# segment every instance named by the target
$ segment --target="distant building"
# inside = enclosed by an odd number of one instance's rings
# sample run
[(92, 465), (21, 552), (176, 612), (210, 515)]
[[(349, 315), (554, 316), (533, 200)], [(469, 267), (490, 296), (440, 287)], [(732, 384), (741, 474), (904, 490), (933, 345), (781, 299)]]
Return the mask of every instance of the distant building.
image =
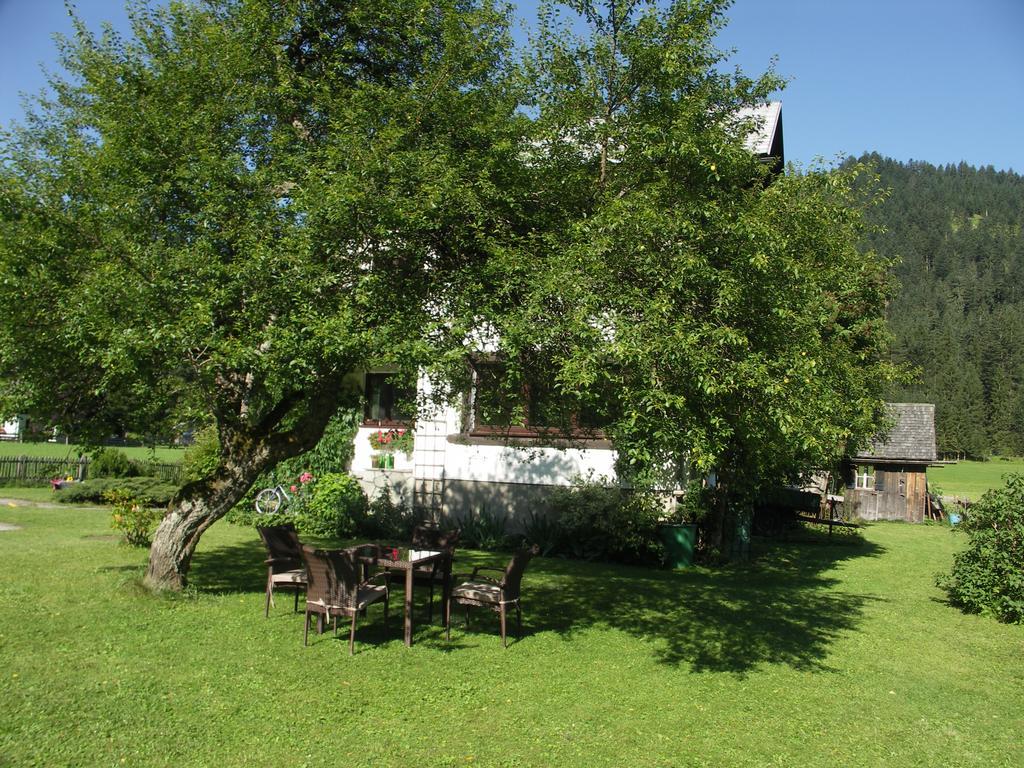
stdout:
[(844, 505), (850, 516), (868, 520), (904, 520), (910, 522), (919, 522), (925, 517), (928, 507), (928, 492), (926, 468), (937, 461), (935, 435), (934, 405), (918, 403), (891, 403), (886, 406), (893, 425), (887, 435), (875, 437), (868, 449), (848, 459), (845, 468), (846, 489), (844, 496)]
[(0, 422), (0, 440), (17, 440), (21, 438), (25, 429), (27, 419), (21, 415), (11, 420)]

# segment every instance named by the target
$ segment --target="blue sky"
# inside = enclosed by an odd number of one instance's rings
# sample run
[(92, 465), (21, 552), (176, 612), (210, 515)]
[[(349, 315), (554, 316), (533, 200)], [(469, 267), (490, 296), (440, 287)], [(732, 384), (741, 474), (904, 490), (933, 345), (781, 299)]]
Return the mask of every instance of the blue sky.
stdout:
[[(778, 57), (777, 71), (791, 80), (782, 95), (787, 159), (806, 165), (819, 157), (830, 163), (838, 156), (873, 151), (901, 160), (917, 159), (937, 164), (964, 162), (1024, 172), (1024, 0), (736, 0), (729, 14), (731, 22), (719, 39), (720, 47), (737, 49), (732, 60), (750, 75), (764, 71), (773, 55)], [(56, 56), (51, 34), (71, 30), (62, 0), (0, 0), (0, 125), (22, 116), (18, 92), (36, 92), (44, 85), (39, 63), (52, 66)], [(92, 28), (107, 19), (123, 29), (127, 24), (122, 0), (77, 0), (75, 7)], [(518, 2), (520, 15), (529, 20), (534, 14), (535, 0)]]

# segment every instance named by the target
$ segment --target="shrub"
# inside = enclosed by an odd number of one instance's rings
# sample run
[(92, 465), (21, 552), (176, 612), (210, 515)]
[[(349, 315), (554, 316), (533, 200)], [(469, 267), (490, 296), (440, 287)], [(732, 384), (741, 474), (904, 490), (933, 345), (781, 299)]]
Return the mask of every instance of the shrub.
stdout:
[(127, 544), (138, 547), (147, 547), (151, 544), (152, 535), (162, 515), (161, 511), (151, 507), (149, 499), (138, 497), (124, 489), (115, 489), (104, 492), (103, 499), (113, 506), (111, 522), (113, 528), (122, 533)]
[(217, 467), (220, 459), (220, 446), (216, 426), (210, 425), (199, 430), (195, 435), (194, 442), (186, 450), (182, 459), (181, 480), (183, 484), (200, 480), (213, 474)]
[[(342, 408), (330, 420), (321, 439), (312, 450), (282, 462), (272, 469), (261, 474), (247, 493), (226, 518), (230, 522), (243, 525), (252, 525), (255, 497), (259, 491), (279, 485), (290, 486), (304, 473), (309, 472), (315, 477), (321, 477), (330, 473), (344, 473), (348, 471), (354, 450), (353, 442), (357, 430), (359, 412), (349, 408)], [(267, 524), (262, 516), (259, 525)]]
[(507, 545), (508, 539), (506, 532), (507, 524), (507, 518), (503, 515), (492, 513), (483, 508), (477, 512), (472, 512), (459, 523), (460, 543), (465, 546), (488, 550), (501, 549)]
[(130, 460), (126, 453), (116, 448), (110, 447), (105, 447), (96, 450), (91, 453), (88, 471), (90, 479), (111, 478), (124, 478), (135, 477), (140, 474), (138, 466)]
[(372, 538), (399, 541), (411, 541), (413, 528), (419, 520), (402, 498), (396, 503), (388, 489), (382, 489), (370, 503), (366, 514), (358, 527), (359, 534)]
[(115, 490), (123, 490), (134, 496), (148, 499), (153, 506), (166, 506), (177, 491), (177, 487), (148, 477), (133, 477), (131, 478), (105, 478), (70, 484), (56, 491), (55, 496), (58, 502), (71, 504), (92, 503), (106, 503), (105, 494)]
[(564, 548), (564, 532), (561, 524), (555, 513), (543, 514), (531, 510), (523, 523), (523, 544), (537, 546), (542, 556), (549, 556), (557, 553)]
[(335, 536), (341, 538), (352, 536), (355, 532), (359, 523), (366, 517), (368, 504), (367, 498), (357, 480), (350, 475), (339, 473), (329, 473), (316, 479), (312, 493), (296, 522), (297, 528), (318, 536)]
[(952, 603), (969, 612), (989, 614), (1004, 622), (1021, 623), (1024, 619), (1024, 475), (1011, 474), (1003, 487), (986, 492), (979, 502), (972, 505), (954, 530), (966, 533), (969, 539), (966, 549), (956, 554), (951, 572), (937, 576), (937, 584), (947, 592)]
[(563, 553), (571, 557), (589, 560), (611, 560), (634, 563), (659, 563), (663, 558), (663, 546), (658, 538), (657, 526), (664, 511), (658, 497), (650, 492), (623, 489), (609, 483), (588, 480), (575, 482), (574, 486), (554, 489), (549, 496), (549, 505), (563, 532), (565, 543)]

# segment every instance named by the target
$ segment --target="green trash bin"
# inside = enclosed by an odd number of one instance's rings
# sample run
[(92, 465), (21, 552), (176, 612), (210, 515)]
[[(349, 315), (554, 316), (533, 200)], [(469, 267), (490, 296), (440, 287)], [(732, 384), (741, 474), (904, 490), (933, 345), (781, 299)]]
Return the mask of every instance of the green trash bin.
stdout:
[(666, 565), (673, 569), (692, 565), (694, 552), (696, 547), (697, 529), (696, 524), (666, 524), (661, 526), (660, 532), (666, 551)]

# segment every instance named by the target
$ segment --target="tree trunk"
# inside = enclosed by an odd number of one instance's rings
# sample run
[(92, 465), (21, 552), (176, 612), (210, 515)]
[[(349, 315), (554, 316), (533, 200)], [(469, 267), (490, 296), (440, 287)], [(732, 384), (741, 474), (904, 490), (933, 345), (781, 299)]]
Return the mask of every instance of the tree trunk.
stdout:
[(192, 484), (182, 489), (158, 527), (151, 546), (149, 564), (144, 582), (152, 590), (180, 590), (186, 586), (191, 559), (201, 536), (211, 525), (231, 510), (250, 488), (266, 465), (266, 461), (251, 461), (227, 460), (219, 469), (214, 479)]
[[(313, 391), (293, 393), (281, 399), (255, 426), (242, 430), (220, 422), (218, 428), (221, 451), (220, 465), (212, 476), (186, 486), (178, 493), (155, 533), (144, 583), (152, 590), (180, 590), (186, 586), (191, 559), (201, 536), (211, 525), (230, 511), (246, 493), (264, 470), (313, 448), (321, 438), (330, 419), (337, 411), (343, 396), (341, 387), (342, 373), (336, 372), (323, 377)], [(278, 431), (285, 416), (294, 416), (287, 430)]]

